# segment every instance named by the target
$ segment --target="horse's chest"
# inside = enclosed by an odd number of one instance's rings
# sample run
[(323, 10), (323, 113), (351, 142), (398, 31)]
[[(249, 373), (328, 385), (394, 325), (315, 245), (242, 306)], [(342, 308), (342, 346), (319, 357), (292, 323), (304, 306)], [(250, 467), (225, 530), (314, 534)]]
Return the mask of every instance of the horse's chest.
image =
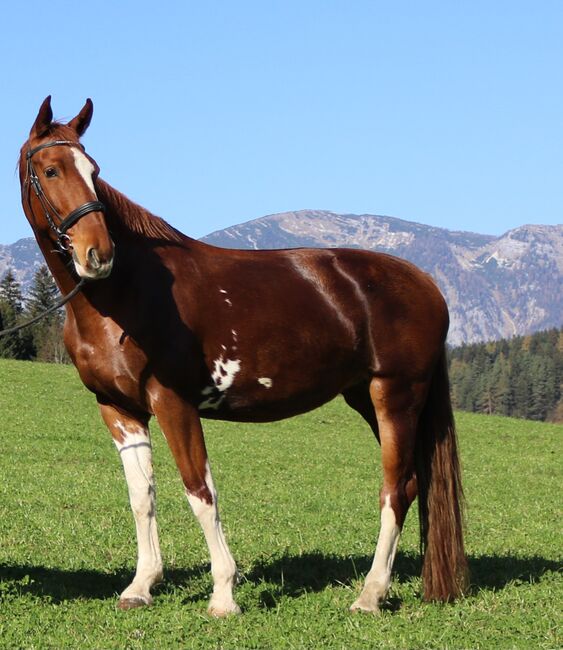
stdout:
[(141, 377), (147, 363), (145, 355), (127, 340), (118, 340), (116, 342), (105, 340), (94, 342), (86, 340), (79, 341), (74, 354), (74, 361), (82, 381), (88, 389), (99, 395), (105, 395), (114, 398), (121, 396), (128, 402), (139, 404), (145, 401), (140, 391)]

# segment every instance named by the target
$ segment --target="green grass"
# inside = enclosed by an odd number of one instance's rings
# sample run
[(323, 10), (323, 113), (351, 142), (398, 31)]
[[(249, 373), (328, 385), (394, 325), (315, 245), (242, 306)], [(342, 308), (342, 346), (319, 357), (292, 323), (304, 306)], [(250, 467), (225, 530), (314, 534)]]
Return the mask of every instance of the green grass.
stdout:
[(305, 416), (269, 425), (206, 423), (206, 434), (226, 535), (243, 575), (236, 594), (244, 615), (216, 621), (205, 614), (211, 585), (205, 541), (183, 495), (179, 477), (163, 438), (153, 425), (154, 458), (158, 492), (158, 519), (166, 574), (152, 608), (123, 612), (116, 609), (117, 597), (133, 575), (136, 557), (134, 528), (120, 463), (91, 395), (83, 388), (73, 367), (0, 361), (1, 468), (0, 475), (0, 648), (557, 648), (563, 645), (558, 630), (563, 593), (559, 562), (562, 550), (561, 533), (562, 426), (458, 413), (458, 425), (468, 507), (467, 547), (473, 583), (472, 594), (454, 605), (424, 604), (420, 598), (417, 516), (414, 510), (407, 519), (387, 608), (378, 616), (348, 613), (372, 559), (378, 527), (377, 496), (381, 477), (379, 449), (363, 421), (339, 400)]

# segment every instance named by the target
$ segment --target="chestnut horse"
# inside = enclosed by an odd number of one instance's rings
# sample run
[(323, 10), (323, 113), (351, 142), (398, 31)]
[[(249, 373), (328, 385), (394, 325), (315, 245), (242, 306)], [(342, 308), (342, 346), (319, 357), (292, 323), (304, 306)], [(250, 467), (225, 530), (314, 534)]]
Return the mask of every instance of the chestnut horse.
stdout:
[(383, 483), (380, 495), (381, 525), (373, 563), (353, 609), (377, 611), (388, 592), (393, 561), (408, 508), (418, 493), (425, 599), (448, 601), (460, 595), (465, 587), (466, 563), (463, 549), (460, 474), (446, 368), (445, 341), (449, 319), (445, 301), (431, 278), (408, 262), (384, 254), (348, 249), (304, 249), (269, 251), (224, 250), (191, 239), (136, 204), (98, 177), (99, 167), (78, 142), (91, 122), (93, 106), (90, 100), (68, 124), (54, 123), (49, 96), (43, 103), (21, 153), (19, 167), (24, 211), (61, 292), (67, 294), (86, 278), (81, 291), (67, 303), (64, 342), (84, 384), (95, 396), (122, 460), (136, 526), (139, 559), (133, 581), (119, 597), (122, 609), (151, 604), (151, 587), (163, 577), (155, 512), (155, 494), (148, 423), (153, 414), (160, 424), (180, 472), (190, 506), (201, 524), (210, 552), (213, 589), (208, 612), (219, 617), (240, 611), (232, 595), (237, 570), (223, 533), (200, 418), (256, 422), (274, 421), (308, 411), (340, 395), (368, 422), (382, 447)]

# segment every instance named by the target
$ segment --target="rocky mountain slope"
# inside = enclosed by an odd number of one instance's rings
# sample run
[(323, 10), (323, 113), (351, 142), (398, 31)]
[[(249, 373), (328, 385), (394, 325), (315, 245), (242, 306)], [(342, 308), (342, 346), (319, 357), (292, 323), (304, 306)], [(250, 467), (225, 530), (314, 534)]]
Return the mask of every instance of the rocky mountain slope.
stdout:
[(9, 268), (14, 272), (17, 280), (21, 285), (25, 294), (31, 284), (35, 272), (44, 261), (39, 249), (34, 238), (30, 237), (21, 239), (10, 245), (0, 245), (0, 278), (4, 277), (5, 274)]
[[(453, 344), (510, 337), (563, 324), (563, 226), (522, 226), (497, 237), (467, 232), (455, 232), (385, 216), (341, 214), (324, 211), (304, 210), (268, 216), (212, 233), (202, 240), (211, 244), (234, 248), (265, 249), (308, 246), (313, 247), (349, 247), (383, 251), (408, 259), (433, 275), (446, 296), (451, 314), (449, 342)], [(0, 278), (11, 266), (24, 289), (28, 288), (36, 269), (43, 261), (33, 238), (25, 238), (9, 246), (0, 246)]]
[(449, 342), (455, 344), (513, 336), (560, 325), (563, 321), (563, 226), (522, 226), (497, 237), (466, 232), (455, 232), (384, 216), (341, 214), (324, 211), (305, 210), (268, 216), (213, 233), (203, 239), (208, 243), (235, 248), (276, 248), (302, 246), (351, 247), (382, 251), (410, 260), (434, 276), (447, 299), (451, 314)]

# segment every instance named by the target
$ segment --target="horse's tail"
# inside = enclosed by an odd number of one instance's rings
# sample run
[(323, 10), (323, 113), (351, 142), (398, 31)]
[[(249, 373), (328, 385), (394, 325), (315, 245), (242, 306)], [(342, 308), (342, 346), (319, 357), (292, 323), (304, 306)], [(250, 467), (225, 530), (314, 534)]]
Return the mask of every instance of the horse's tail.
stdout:
[(463, 495), (455, 429), (450, 397), (446, 353), (444, 348), (434, 372), (425, 406), (421, 414), (417, 434), (416, 465), (418, 491), (421, 546), (423, 557), (422, 579), (424, 600), (451, 601), (463, 593), (468, 583), (467, 561), (464, 553), (463, 534)]

